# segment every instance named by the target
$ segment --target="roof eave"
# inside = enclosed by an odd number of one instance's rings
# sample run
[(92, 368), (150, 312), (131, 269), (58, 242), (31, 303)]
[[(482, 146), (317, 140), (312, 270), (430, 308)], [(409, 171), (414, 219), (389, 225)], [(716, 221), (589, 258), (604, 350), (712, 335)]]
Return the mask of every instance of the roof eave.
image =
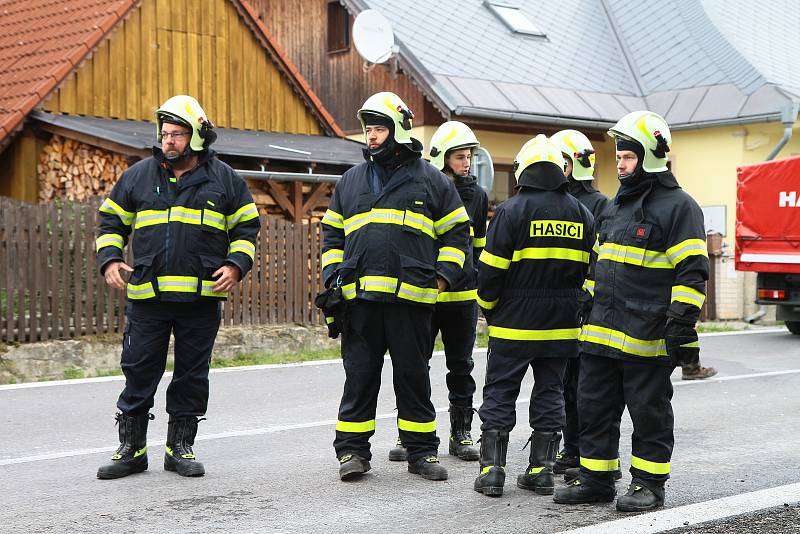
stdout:
[(777, 122), (781, 121), (781, 114), (778, 112), (774, 113), (768, 113), (743, 117), (739, 117), (682, 123), (671, 124), (670, 129), (674, 131), (726, 126), (741, 125), (768, 122)]
[(535, 124), (542, 124), (562, 127), (582, 128), (607, 129), (614, 125), (615, 121), (586, 119), (520, 112), (516, 112), (464, 106), (457, 106), (454, 111), (454, 115), (477, 118), (494, 119)]

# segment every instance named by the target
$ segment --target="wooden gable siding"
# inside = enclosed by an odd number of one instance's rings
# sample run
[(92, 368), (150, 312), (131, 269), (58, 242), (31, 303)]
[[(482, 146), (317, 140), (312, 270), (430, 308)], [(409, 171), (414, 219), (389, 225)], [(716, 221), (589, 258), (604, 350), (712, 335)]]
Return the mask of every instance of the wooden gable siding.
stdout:
[(177, 93), (196, 96), (213, 122), (221, 127), (305, 134), (323, 134), (320, 124), (278, 69), (256, 38), (242, 20), (235, 6), (229, 0), (144, 0), (109, 38), (94, 50), (92, 56), (45, 101), (43, 108), (51, 112), (139, 120), (154, 120), (154, 112), (163, 101)]
[[(251, 4), (316, 93), (342, 129), (349, 133), (361, 131), (355, 113), (370, 95), (380, 91), (392, 91), (399, 95), (415, 113), (414, 125), (442, 123), (442, 115), (434, 108), (408, 76), (402, 73), (393, 76), (389, 64), (375, 66), (370, 72), (363, 72), (363, 61), (352, 44), (348, 51), (329, 54), (327, 50), (327, 12), (328, 0), (251, 0)], [(351, 30), (353, 17), (349, 22)]]

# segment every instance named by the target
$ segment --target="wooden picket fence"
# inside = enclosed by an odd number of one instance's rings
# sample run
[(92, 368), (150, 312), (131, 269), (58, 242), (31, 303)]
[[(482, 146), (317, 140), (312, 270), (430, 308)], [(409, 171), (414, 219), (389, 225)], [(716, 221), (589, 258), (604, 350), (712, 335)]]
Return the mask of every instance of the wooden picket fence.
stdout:
[[(0, 196), (0, 342), (28, 342), (121, 332), (123, 328), (126, 300), (124, 292), (108, 288), (96, 270), (95, 237), (100, 199), (77, 203), (30, 205)], [(253, 269), (223, 304), (222, 325), (253, 325), (286, 323), (320, 324), (322, 315), (313, 307), (313, 299), (320, 289), (320, 223), (293, 224), (279, 217), (261, 216), (262, 225)]]

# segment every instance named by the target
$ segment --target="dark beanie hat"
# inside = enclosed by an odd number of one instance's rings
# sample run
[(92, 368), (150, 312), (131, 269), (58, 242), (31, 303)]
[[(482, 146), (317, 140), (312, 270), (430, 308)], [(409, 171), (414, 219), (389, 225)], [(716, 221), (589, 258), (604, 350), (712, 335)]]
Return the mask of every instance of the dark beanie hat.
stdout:
[(394, 121), (390, 118), (384, 115), (375, 113), (371, 113), (365, 112), (362, 116), (365, 126), (383, 126), (393, 130), (394, 126)]
[(644, 156), (644, 147), (639, 143), (635, 141), (628, 139), (620, 137), (616, 137), (616, 150), (621, 151), (625, 150), (634, 152), (637, 156), (639, 160), (639, 166), (643, 162)]

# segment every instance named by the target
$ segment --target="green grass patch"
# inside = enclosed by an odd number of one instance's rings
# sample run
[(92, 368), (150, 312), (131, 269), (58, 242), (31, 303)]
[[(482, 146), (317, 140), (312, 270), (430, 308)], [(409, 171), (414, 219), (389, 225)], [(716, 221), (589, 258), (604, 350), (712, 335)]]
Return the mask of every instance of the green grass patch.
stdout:
[(332, 359), (340, 358), (340, 352), (339, 348), (332, 348), (330, 349), (324, 349), (291, 353), (274, 354), (257, 352), (242, 354), (230, 359), (212, 360), (211, 368), (222, 368), (243, 366), (258, 365), (291, 363)]
[(83, 370), (79, 368), (74, 367), (64, 369), (63, 374), (64, 379), (77, 379), (84, 378), (85, 374)]
[(699, 323), (696, 328), (698, 333), (730, 332), (735, 331), (742, 330), (741, 328), (737, 328), (733, 326), (729, 325), (711, 324), (707, 325)]
[(121, 369), (117, 368), (112, 369), (98, 369), (96, 373), (96, 377), (101, 377), (118, 376), (123, 374)]

